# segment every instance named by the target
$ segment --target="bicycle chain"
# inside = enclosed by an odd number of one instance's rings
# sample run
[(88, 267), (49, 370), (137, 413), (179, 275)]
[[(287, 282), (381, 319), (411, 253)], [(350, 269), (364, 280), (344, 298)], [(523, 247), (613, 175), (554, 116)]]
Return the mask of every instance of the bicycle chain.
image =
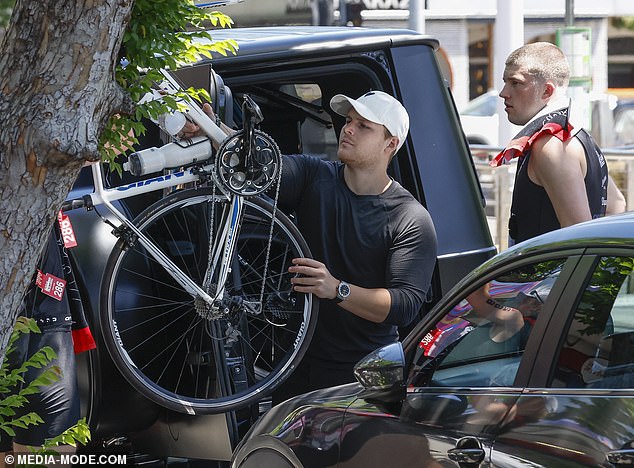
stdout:
[[(269, 260), (273, 234), (278, 201), (281, 183), (281, 179), (283, 160), (280, 156), (279, 168), (279, 172), (276, 183), (276, 191), (271, 216), (271, 223), (265, 258), (264, 270), (259, 300), (260, 306), (259, 314), (263, 312), (264, 291)], [(272, 325), (276, 325), (265, 316), (265, 320)]]

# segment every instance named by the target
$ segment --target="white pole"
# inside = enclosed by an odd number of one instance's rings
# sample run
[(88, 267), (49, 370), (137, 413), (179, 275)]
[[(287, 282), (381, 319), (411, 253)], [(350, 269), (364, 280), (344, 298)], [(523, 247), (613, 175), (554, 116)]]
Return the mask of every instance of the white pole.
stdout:
[[(503, 86), (503, 80), (504, 64), (507, 57), (511, 52), (524, 44), (524, 27), (523, 0), (497, 0), (497, 14), (495, 22), (494, 35), (494, 47), (493, 80), (492, 87), (500, 92)], [(517, 128), (508, 122), (504, 108), (503, 100), (499, 99), (498, 103), (499, 127), (499, 145), (504, 147), (517, 132)]]
[(425, 0), (409, 0), (409, 28), (413, 30), (421, 33), (425, 33)]

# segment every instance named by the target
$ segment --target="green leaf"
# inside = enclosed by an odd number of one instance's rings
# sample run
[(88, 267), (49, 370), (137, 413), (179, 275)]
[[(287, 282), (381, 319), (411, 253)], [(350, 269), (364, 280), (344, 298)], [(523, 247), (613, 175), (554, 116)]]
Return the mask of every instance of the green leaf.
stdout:
[[(154, 82), (162, 82), (161, 68), (172, 69), (207, 58), (212, 58), (214, 53), (225, 56), (237, 52), (237, 43), (233, 41), (213, 41), (213, 30), (209, 31), (208, 27), (230, 28), (233, 24), (232, 18), (223, 13), (210, 11), (196, 7), (191, 0), (137, 0), (134, 5), (131, 18), (122, 40), (122, 51), (129, 64), (125, 68), (120, 65), (116, 67), (116, 81), (136, 102), (151, 89)], [(128, 115), (120, 116), (116, 128), (102, 131), (100, 142), (100, 152), (104, 161), (109, 163), (110, 169), (122, 173), (117, 154), (121, 150), (126, 151), (130, 147), (123, 143), (123, 137), (126, 133), (118, 130), (133, 129), (136, 137), (145, 133), (144, 119), (155, 118), (162, 113), (175, 110), (183, 106), (177, 99), (166, 97), (161, 105), (139, 106)], [(112, 118), (107, 125), (113, 125)]]
[(60, 445), (68, 445), (75, 446), (79, 443), (85, 445), (91, 438), (89, 427), (86, 422), (85, 418), (81, 418), (75, 425), (68, 429), (58, 436), (54, 438), (46, 440), (44, 447), (54, 447)]

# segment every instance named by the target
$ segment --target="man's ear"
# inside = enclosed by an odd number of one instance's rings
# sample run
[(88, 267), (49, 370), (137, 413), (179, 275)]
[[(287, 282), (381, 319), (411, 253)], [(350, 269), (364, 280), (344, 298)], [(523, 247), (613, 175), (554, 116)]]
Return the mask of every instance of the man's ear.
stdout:
[(556, 86), (550, 81), (546, 81), (545, 85), (544, 86), (543, 94), (542, 98), (546, 100), (551, 98), (555, 92), (556, 88)]
[(393, 153), (395, 152), (399, 142), (397, 137), (393, 136), (391, 136), (387, 145), (386, 148), (387, 149), (391, 151)]

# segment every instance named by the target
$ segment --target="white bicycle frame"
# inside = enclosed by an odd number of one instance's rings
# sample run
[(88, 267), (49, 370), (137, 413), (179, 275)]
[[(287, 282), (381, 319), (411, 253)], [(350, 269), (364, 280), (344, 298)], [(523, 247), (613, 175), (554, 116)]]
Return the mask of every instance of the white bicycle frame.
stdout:
[(127, 185), (106, 189), (103, 182), (101, 163), (96, 162), (91, 165), (92, 174), (94, 185), (94, 192), (89, 195), (93, 206), (102, 205), (124, 225), (137, 236), (140, 243), (157, 262), (190, 294), (194, 297), (199, 297), (209, 304), (213, 304), (215, 300), (221, 300), (224, 295), (224, 287), (230, 268), (229, 264), (234, 252), (240, 226), (240, 222), (243, 209), (243, 198), (235, 195), (218, 195), (228, 198), (230, 206), (230, 215), (226, 217), (213, 251), (212, 271), (219, 269), (218, 288), (213, 298), (176, 265), (122, 213), (111, 202), (120, 200), (158, 190), (170, 188), (179, 185), (198, 181), (199, 177), (192, 168), (152, 178), (140, 180)]
[[(138, 237), (140, 243), (157, 262), (190, 294), (195, 298), (199, 297), (211, 306), (215, 300), (222, 300), (224, 296), (225, 286), (238, 236), (244, 203), (242, 197), (232, 194), (222, 194), (229, 199), (230, 210), (220, 231), (220, 236), (214, 246), (212, 257), (212, 271), (205, 274), (210, 275), (220, 267), (216, 291), (213, 298), (179, 268), (121, 212), (111, 202), (154, 191), (174, 187), (178, 185), (199, 181), (200, 177), (192, 167), (165, 175), (137, 181), (130, 184), (107, 189), (104, 185), (100, 162), (91, 164), (92, 174), (95, 190), (90, 196), (93, 205), (102, 205)], [(183, 102), (187, 105), (187, 114), (211, 140), (219, 144), (227, 137), (224, 133), (191, 99), (183, 98)], [(173, 95), (181, 89), (177, 81), (166, 71), (162, 70), (165, 81), (162, 85), (163, 91)], [(212, 164), (206, 164), (202, 170), (212, 169)]]
[[(199, 171), (213, 173), (213, 163), (204, 163), (196, 169), (192, 167), (156, 177), (139, 180), (130, 184), (111, 188), (105, 188), (102, 173), (102, 164), (98, 162), (91, 165), (94, 190), (89, 196), (93, 206), (102, 205), (135, 235), (140, 243), (157, 262), (190, 294), (195, 298), (199, 298), (211, 306), (217, 301), (222, 301), (225, 294), (225, 284), (231, 268), (230, 263), (233, 257), (239, 233), (244, 206), (244, 197), (220, 189), (218, 197), (225, 197), (229, 204), (228, 215), (224, 214), (218, 237), (214, 241), (211, 257), (210, 270), (206, 272), (205, 278), (212, 278), (217, 270), (216, 289), (213, 297), (198, 285), (173, 262), (130, 220), (114, 206), (112, 202), (155, 191), (190, 183), (197, 183), (200, 179)], [(187, 96), (182, 96), (178, 99), (185, 104), (188, 117), (195, 122), (210, 140), (220, 145), (227, 137), (220, 127), (207, 116), (198, 105)], [(182, 88), (175, 78), (165, 70), (161, 70), (165, 80), (160, 86), (162, 93), (173, 94), (178, 93)], [(146, 97), (149, 99), (161, 99), (161, 93), (154, 92)], [(245, 301), (244, 304), (255, 313), (260, 312), (254, 305)]]

